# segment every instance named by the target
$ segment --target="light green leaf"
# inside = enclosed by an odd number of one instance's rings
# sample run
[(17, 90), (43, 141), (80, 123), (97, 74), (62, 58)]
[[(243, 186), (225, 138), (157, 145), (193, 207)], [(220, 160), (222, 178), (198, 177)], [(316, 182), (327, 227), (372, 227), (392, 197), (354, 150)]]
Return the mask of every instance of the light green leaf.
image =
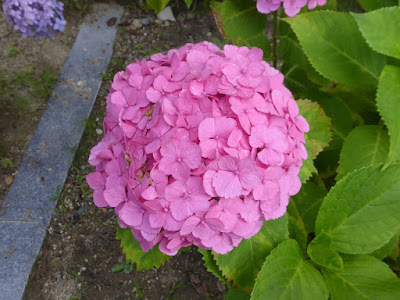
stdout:
[(330, 247), (331, 243), (331, 238), (323, 231), (317, 235), (315, 239), (311, 242), (307, 249), (308, 254), (313, 261), (321, 266), (325, 267), (329, 269), (338, 270), (343, 270), (343, 263), (342, 259), (338, 253), (338, 252), (334, 250)]
[(400, 58), (400, 39), (399, 35), (400, 31), (400, 7), (396, 7), (384, 8), (367, 13), (361, 14), (352, 13), (352, 15), (356, 21), (363, 36), (371, 47), (374, 50), (389, 56)]
[(159, 12), (160, 12), (166, 7), (169, 2), (169, 0), (146, 0), (147, 5), (152, 9), (158, 13)]
[(373, 257), (364, 255), (349, 256), (343, 256), (344, 267), (342, 271), (336, 271), (322, 268), (322, 271), (330, 292), (332, 300), (340, 300), (347, 299), (356, 300), (360, 299), (364, 300), (369, 299), (381, 300), (400, 299), (400, 281), (386, 264)]
[(257, 47), (264, 51), (264, 58), (268, 59), (270, 54), (270, 44), (266, 35), (265, 30), (267, 23), (267, 15), (258, 13), (256, 6), (256, 2), (252, 0), (244, 0), (238, 1), (226, 0), (222, 2), (212, 1), (211, 6), (220, 31), (225, 38), (240, 46)]
[(314, 232), (315, 222), (317, 217), (318, 211), (322, 203), (323, 198), (326, 196), (327, 192), (325, 188), (316, 184), (312, 182), (308, 182), (303, 184), (300, 192), (291, 198), (291, 201), (295, 204), (296, 208), (304, 223), (305, 228), (308, 233)]
[(215, 260), (211, 252), (211, 250), (207, 250), (199, 248), (198, 247), (198, 251), (204, 256), (202, 258), (204, 262), (204, 266), (206, 267), (207, 271), (211, 273), (216, 277), (222, 282), (225, 284), (227, 283), (226, 279), (223, 275), (221, 270), (219, 269)]
[(288, 223), (286, 215), (275, 220), (266, 221), (258, 234), (249, 239), (242, 241), (239, 245), (230, 252), (224, 255), (214, 253), (214, 257), (220, 270), (227, 279), (233, 281), (234, 285), (240, 287), (240, 289), (245, 290), (250, 292), (254, 284), (255, 279), (263, 264), (266, 258), (270, 253), (272, 249), (276, 247), (279, 243), (288, 238)]
[(358, 0), (358, 1), (362, 8), (363, 8), (367, 11), (370, 11), (378, 9), (383, 7), (394, 6), (400, 4), (396, 1), (398, 0)]
[(322, 204), (316, 220), (316, 233), (317, 235), (323, 231), (331, 237), (331, 247), (340, 252), (350, 254), (368, 254), (383, 246), (396, 232), (400, 225), (400, 203), (399, 199), (400, 191), (400, 164), (394, 164), (388, 166), (385, 170), (381, 170), (381, 165), (368, 167), (363, 169), (357, 170), (349, 174), (341, 180), (333, 187), (325, 198)]
[(303, 161), (303, 165), (300, 171), (300, 180), (304, 183), (311, 177), (312, 173), (316, 173), (317, 171), (312, 161), (316, 158), (318, 154), (328, 145), (331, 138), (331, 123), (329, 118), (325, 114), (323, 110), (319, 104), (315, 102), (308, 100), (298, 100), (297, 103), (299, 107), (300, 113), (307, 121), (311, 130), (305, 134), (306, 146), (308, 154), (308, 159), (305, 161)]
[(118, 227), (116, 238), (121, 241), (122, 252), (126, 255), (126, 260), (136, 264), (137, 271), (144, 269), (158, 268), (164, 263), (170, 259), (171, 257), (163, 253), (156, 247), (153, 248), (146, 253), (141, 249), (140, 244), (136, 241), (131, 232), (130, 228), (123, 229)]
[(387, 158), (389, 149), (389, 137), (385, 128), (377, 125), (364, 125), (355, 128), (347, 137), (343, 146), (339, 162), (338, 173), (336, 180), (339, 180), (349, 173), (357, 169), (370, 166), (381, 164), (385, 162)]
[(316, 102), (313, 102), (309, 100), (298, 100), (297, 103), (299, 107), (300, 113), (307, 121), (311, 130), (307, 134), (306, 132), (308, 142), (307, 143), (310, 147), (310, 156), (313, 161), (317, 156), (329, 143), (331, 139), (331, 122), (320, 105)]
[(309, 60), (315, 69), (325, 77), (330, 80), (339, 83), (358, 89), (373, 89), (377, 86), (379, 75), (385, 63), (385, 57), (374, 52), (367, 44), (359, 31), (356, 22), (349, 14), (330, 11), (318, 11), (296, 16), (296, 18), (286, 18), (285, 21), (289, 23), (296, 34)]
[(185, 4), (186, 4), (187, 8), (190, 8), (191, 4), (192, 6), (193, 0), (184, 0)]
[(397, 246), (399, 242), (400, 235), (398, 231), (389, 241), (388, 243), (387, 243), (383, 246), (370, 254), (372, 256), (373, 256), (378, 259), (382, 259), (386, 257), (391, 255), (395, 251)]
[(323, 278), (320, 272), (312, 266), (312, 264), (304, 259), (300, 248), (295, 240), (288, 240), (283, 242), (276, 248), (272, 252), (267, 258), (257, 278), (251, 297), (252, 300), (277, 299), (317, 299), (319, 300), (328, 299), (328, 291)]
[(400, 111), (400, 68), (393, 66), (387, 65), (383, 70), (380, 78), (377, 95), (377, 104), (378, 110), (388, 129), (390, 137), (390, 148), (387, 163), (389, 163), (400, 160), (400, 120), (398, 115)]

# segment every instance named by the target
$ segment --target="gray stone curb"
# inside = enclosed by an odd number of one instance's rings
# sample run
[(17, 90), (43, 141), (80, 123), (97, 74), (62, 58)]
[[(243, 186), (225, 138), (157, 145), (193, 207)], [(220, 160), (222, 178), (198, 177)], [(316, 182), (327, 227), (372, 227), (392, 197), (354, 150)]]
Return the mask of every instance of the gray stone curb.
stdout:
[(76, 39), (75, 43), (66, 61), (57, 85), (52, 94), (48, 104), (24, 157), (14, 181), (5, 199), (0, 218), (0, 299), (5, 300), (15, 300), (22, 299), (27, 281), (33, 265), (40, 250), (57, 201), (49, 201), (56, 193), (57, 187), (64, 185), (70, 164), (75, 154), (71, 150), (77, 147), (82, 136), (84, 128), (83, 120), (87, 119), (90, 114), (102, 81), (100, 73), (105, 72), (112, 56), (113, 44), (116, 35), (118, 22), (124, 10), (118, 5), (100, 4), (94, 4), (92, 12), (85, 19)]

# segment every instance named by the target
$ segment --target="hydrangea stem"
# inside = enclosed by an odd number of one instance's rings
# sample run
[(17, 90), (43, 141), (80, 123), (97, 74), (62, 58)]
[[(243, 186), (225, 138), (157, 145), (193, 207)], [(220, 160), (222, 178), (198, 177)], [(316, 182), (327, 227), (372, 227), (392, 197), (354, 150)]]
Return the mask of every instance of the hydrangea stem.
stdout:
[(277, 64), (278, 58), (277, 59), (278, 51), (277, 53), (278, 44), (277, 46), (278, 40), (277, 42), (278, 28), (278, 21), (279, 23), (278, 12), (280, 10), (277, 10), (273, 12), (273, 28), (272, 47), (272, 63), (274, 68), (277, 68)]

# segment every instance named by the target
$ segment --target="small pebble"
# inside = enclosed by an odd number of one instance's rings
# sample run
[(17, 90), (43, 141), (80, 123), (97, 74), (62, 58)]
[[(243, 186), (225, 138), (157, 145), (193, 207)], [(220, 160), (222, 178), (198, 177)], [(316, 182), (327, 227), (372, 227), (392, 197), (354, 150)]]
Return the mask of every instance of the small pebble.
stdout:
[(99, 135), (103, 134), (103, 130), (102, 130), (98, 128), (95, 130), (97, 131), (95, 132)]

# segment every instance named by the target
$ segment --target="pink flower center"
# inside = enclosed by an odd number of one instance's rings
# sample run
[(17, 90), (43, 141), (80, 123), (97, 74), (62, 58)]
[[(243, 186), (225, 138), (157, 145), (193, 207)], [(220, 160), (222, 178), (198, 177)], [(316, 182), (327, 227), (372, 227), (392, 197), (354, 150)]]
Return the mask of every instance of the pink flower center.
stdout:
[(218, 134), (216, 137), (215, 135), (215, 140), (218, 140), (219, 138)]
[(236, 175), (240, 174), (239, 173), (239, 171), (237, 170), (233, 173)]
[(181, 162), (182, 160), (179, 156), (177, 159), (177, 162)]
[(168, 208), (164, 208), (163, 211), (166, 213), (169, 211)]

